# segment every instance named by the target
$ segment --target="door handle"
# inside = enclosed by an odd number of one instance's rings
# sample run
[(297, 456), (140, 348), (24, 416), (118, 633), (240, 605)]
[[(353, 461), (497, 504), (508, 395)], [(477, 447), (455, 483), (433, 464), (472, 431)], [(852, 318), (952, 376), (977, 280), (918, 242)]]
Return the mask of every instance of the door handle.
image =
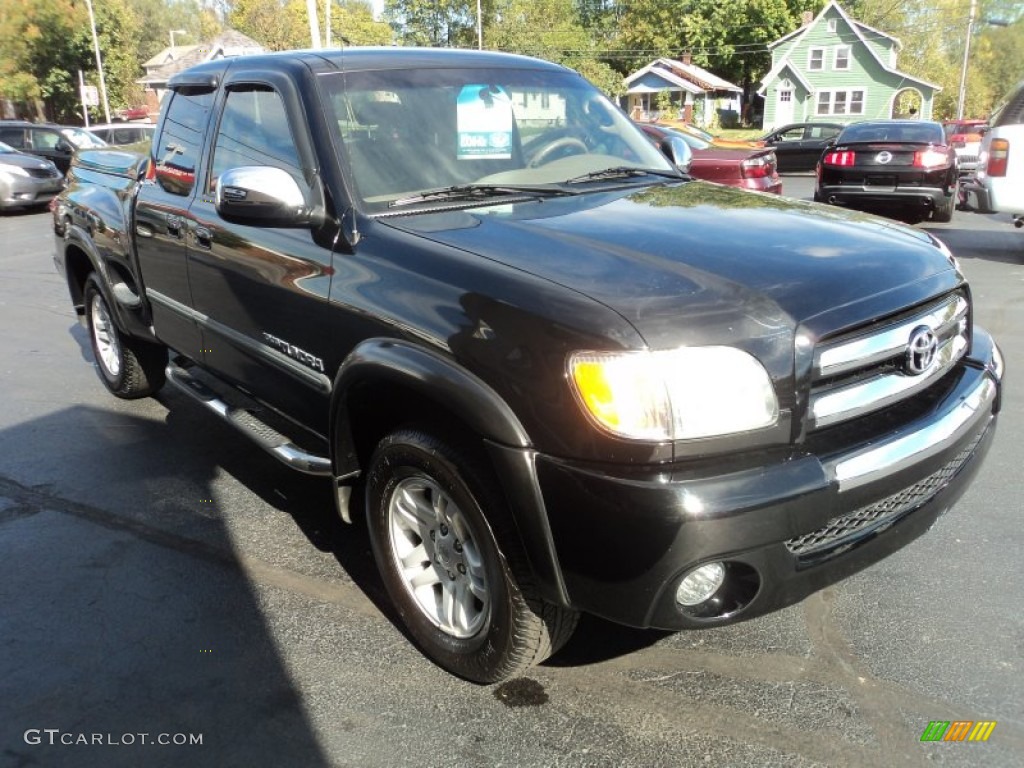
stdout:
[(168, 235), (180, 240), (182, 236), (182, 231), (183, 221), (181, 217), (176, 215), (168, 215), (166, 218), (166, 226)]
[(207, 249), (212, 249), (213, 234), (209, 228), (200, 226), (194, 230), (194, 235), (197, 246)]

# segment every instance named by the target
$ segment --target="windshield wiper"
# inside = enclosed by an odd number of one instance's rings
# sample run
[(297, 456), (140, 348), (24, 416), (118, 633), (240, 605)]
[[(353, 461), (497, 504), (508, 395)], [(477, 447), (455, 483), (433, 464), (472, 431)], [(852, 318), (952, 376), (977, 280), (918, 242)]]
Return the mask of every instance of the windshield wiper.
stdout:
[(642, 176), (657, 176), (675, 180), (683, 180), (687, 178), (677, 171), (668, 171), (664, 170), (639, 168), (634, 166), (617, 166), (609, 168), (591, 172), (567, 179), (564, 183), (569, 184), (583, 183), (590, 181), (637, 177)]
[(547, 196), (563, 196), (575, 193), (553, 185), (477, 184), (462, 184), (427, 190), (414, 195), (389, 202), (388, 207), (397, 207), (417, 203), (438, 200), (480, 199), (516, 195)]

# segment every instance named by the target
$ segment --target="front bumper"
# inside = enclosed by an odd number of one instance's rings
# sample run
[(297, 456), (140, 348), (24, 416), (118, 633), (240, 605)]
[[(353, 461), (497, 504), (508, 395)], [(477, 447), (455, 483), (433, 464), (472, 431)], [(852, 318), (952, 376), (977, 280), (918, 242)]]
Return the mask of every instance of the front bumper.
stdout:
[(0, 188), (0, 209), (13, 209), (46, 204), (56, 196), (63, 188), (63, 178), (52, 178), (42, 179), (17, 177)]
[[(619, 471), (542, 456), (537, 458), (537, 475), (568, 600), (573, 607), (631, 626), (676, 629), (712, 626), (747, 619), (787, 606), (889, 555), (929, 529), (969, 485), (993, 439), (1000, 402), (1002, 359), (990, 336), (976, 328), (972, 356), (948, 376), (958, 378), (929, 412), (882, 437), (828, 456), (791, 452), (731, 471), (729, 457), (707, 464), (704, 470), (683, 468)], [(684, 609), (674, 600), (678, 584), (692, 569), (709, 562), (726, 563), (726, 582), (707, 605)]]

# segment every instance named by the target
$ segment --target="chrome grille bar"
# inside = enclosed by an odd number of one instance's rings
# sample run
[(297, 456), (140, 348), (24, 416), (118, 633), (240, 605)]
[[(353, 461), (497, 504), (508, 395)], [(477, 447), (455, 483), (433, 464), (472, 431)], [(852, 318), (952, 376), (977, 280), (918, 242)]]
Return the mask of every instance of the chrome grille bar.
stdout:
[[(952, 294), (939, 304), (870, 333), (823, 346), (815, 354), (815, 383), (809, 396), (808, 427), (815, 429), (846, 421), (905, 399), (929, 387), (956, 365), (968, 349), (968, 300), (960, 294)], [(922, 371), (909, 371), (908, 346), (912, 337), (923, 328), (930, 330), (936, 341), (935, 353), (929, 365)]]
[(816, 356), (816, 378), (830, 377), (868, 366), (898, 355), (906, 348), (907, 340), (914, 329), (922, 325), (930, 327), (941, 339), (966, 318), (969, 302), (962, 296), (957, 294), (950, 297), (940, 306), (879, 332), (823, 349)]

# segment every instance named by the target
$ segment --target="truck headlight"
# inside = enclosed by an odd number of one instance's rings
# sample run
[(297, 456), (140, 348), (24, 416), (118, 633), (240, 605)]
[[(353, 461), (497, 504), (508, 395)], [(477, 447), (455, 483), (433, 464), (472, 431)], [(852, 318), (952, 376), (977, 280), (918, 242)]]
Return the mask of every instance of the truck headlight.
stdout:
[(685, 347), (673, 350), (625, 352), (577, 352), (570, 357), (569, 370), (574, 389), (587, 414), (603, 429), (621, 437), (643, 440), (677, 440), (723, 435), (771, 426), (777, 422), (779, 413), (777, 398), (769, 376), (761, 364), (748, 353), (731, 347), (711, 346), (707, 347)]

